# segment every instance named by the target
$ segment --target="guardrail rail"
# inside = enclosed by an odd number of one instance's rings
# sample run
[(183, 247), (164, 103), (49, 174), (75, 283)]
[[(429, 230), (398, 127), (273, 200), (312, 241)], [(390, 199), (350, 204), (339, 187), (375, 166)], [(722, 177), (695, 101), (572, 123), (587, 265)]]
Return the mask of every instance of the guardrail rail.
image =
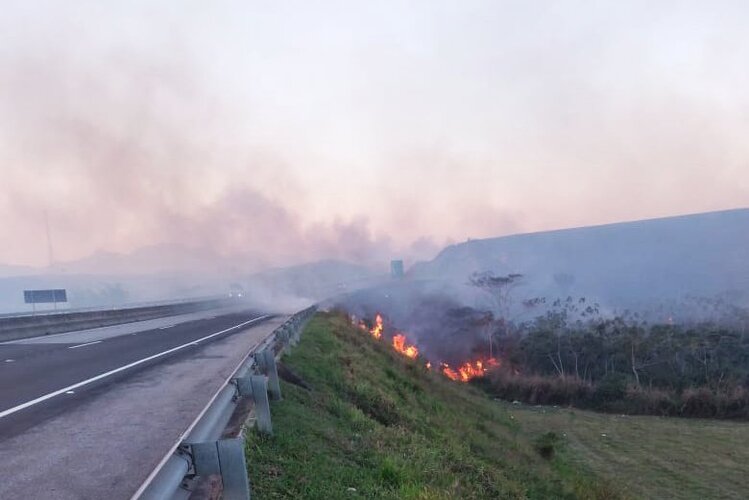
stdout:
[(315, 305), (293, 315), (271, 333), (263, 342), (251, 349), (198, 416), (169, 451), (133, 496), (133, 500), (170, 500), (186, 499), (191, 495), (200, 479), (213, 474), (220, 475), (223, 483), (222, 498), (226, 500), (249, 500), (251, 493), (244, 452), (244, 438), (242, 430), (236, 437), (222, 437), (229, 421), (240, 403), (250, 401), (253, 407), (255, 416), (254, 423), (260, 432), (272, 434), (272, 426), (269, 399), (281, 399), (281, 390), (275, 361), (285, 349), (296, 344), (305, 325), (318, 309)]

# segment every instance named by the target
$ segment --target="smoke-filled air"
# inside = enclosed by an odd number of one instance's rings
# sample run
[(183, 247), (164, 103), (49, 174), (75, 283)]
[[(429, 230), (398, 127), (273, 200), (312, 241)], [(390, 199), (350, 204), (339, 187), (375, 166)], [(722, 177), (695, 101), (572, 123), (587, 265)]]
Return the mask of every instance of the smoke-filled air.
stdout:
[(749, 1), (659, 0), (243, 0), (4, 0), (0, 6), (0, 450), (0, 498), (251, 498), (484, 499), (740, 499), (749, 486)]
[(398, 255), (413, 260), (434, 257), (444, 244), (476, 238), (746, 206), (749, 195), (746, 134), (747, 35), (740, 20), (747, 7), (740, 2), (708, 7), (670, 2), (591, 6), (583, 2), (471, 2), (471, 9), (454, 2), (281, 3), (212, 2), (185, 7), (169, 2), (132, 2), (106, 7), (97, 2), (40, 2), (6, 2), (0, 21), (0, 113), (0, 225), (5, 236), (0, 262), (8, 265), (47, 266), (50, 260), (45, 229), (46, 212), (56, 262), (76, 261), (100, 252), (129, 253), (157, 245), (184, 246), (210, 258), (239, 258), (247, 270), (332, 258), (369, 263)]
[[(746, 8), (741, 2), (709, 7), (676, 3), (592, 6), (582, 2), (472, 2), (470, 9), (454, 2), (272, 3), (223, 2), (178, 6), (172, 2), (136, 2), (106, 7), (96, 2), (9, 2), (0, 17), (0, 114), (0, 226), (5, 237), (0, 252), (4, 309), (17, 307), (21, 288), (69, 287), (73, 306), (225, 293), (232, 286), (256, 289), (257, 298), (290, 296), (310, 301), (352, 290), (388, 274), (390, 260), (403, 260), (409, 277), (429, 281), (459, 303), (475, 306), (480, 297), (464, 285), (474, 272), (523, 273), (523, 298), (576, 294), (594, 297), (608, 311), (657, 298), (675, 300), (744, 290), (741, 253), (722, 254), (746, 218), (740, 210), (707, 219), (611, 229), (577, 229), (557, 234), (544, 231), (743, 208), (749, 199), (746, 124), (749, 38), (740, 19)], [(504, 241), (486, 239), (536, 232)], [(672, 258), (681, 251), (690, 263)]]

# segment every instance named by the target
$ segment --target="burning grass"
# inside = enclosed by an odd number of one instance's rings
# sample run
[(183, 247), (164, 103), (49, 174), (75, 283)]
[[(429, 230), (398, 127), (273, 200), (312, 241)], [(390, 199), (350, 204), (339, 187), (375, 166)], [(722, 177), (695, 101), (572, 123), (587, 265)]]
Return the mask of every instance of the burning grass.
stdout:
[(392, 343), (394, 349), (399, 353), (409, 358), (414, 359), (418, 356), (419, 352), (417, 346), (407, 344), (407, 340), (404, 334), (397, 334), (393, 336)]
[[(480, 378), (486, 376), (490, 370), (501, 365), (497, 359), (493, 358), (480, 358), (466, 361), (455, 368), (444, 362), (438, 362), (439, 372), (449, 379), (455, 381), (466, 383), (476, 378)], [(411, 359), (416, 359), (420, 352), (417, 346), (409, 343), (405, 334), (401, 332), (396, 332), (392, 337), (392, 346), (395, 351)], [(351, 323), (358, 326), (361, 330), (369, 332), (374, 339), (381, 340), (385, 330), (383, 316), (377, 312), (372, 329), (368, 328), (365, 320), (358, 320), (352, 316)], [(431, 361), (426, 361), (425, 365), (427, 369), (431, 370), (432, 366)]]
[[(390, 344), (365, 335), (343, 315), (318, 314), (308, 326), (299, 345), (283, 360), (313, 387), (312, 391), (283, 383), (284, 400), (273, 404), (274, 436), (249, 435), (247, 452), (254, 498), (435, 498), (614, 498), (618, 497), (581, 468), (572, 466), (563, 443), (555, 443), (553, 457), (543, 458), (538, 451), (539, 432), (526, 433), (507, 411), (470, 385), (452, 383), (436, 370), (428, 370), (422, 362), (397, 353)], [(404, 350), (410, 345), (404, 337)]]

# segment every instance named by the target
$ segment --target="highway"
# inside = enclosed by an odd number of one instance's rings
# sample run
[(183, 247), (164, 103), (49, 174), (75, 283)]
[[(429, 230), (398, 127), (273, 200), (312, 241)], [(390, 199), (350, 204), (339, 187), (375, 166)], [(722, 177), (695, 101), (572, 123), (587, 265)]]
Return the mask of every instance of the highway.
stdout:
[[(33, 497), (35, 493), (57, 491), (47, 498), (102, 498), (128, 498), (176, 438), (192, 420), (244, 355), (271, 332), (278, 320), (254, 310), (220, 310), (203, 312), (4, 343), (0, 345), (0, 457), (0, 473), (5, 478), (0, 484), (0, 498)], [(83, 482), (68, 470), (72, 466), (87, 478)], [(132, 450), (133, 457), (121, 456), (122, 451)], [(103, 436), (96, 442), (90, 442), (91, 436)], [(119, 451), (116, 458), (110, 456), (113, 449)]]

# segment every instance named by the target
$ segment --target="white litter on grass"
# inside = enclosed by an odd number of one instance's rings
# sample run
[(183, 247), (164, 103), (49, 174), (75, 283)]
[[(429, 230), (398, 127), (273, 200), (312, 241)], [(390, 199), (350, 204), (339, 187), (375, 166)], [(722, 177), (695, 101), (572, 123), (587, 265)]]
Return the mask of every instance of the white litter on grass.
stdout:
[(606, 437), (608, 436), (604, 433), (602, 433), (601, 435), (602, 437)]

